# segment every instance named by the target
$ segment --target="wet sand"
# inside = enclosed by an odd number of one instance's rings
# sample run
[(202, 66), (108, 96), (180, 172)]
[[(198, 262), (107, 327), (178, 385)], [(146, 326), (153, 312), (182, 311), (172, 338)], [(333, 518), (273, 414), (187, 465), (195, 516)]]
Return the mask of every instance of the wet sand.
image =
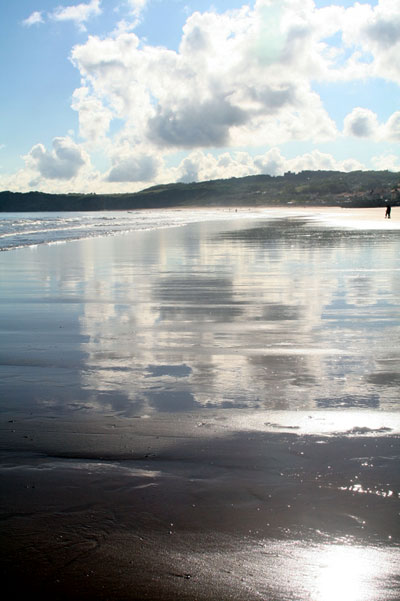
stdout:
[(400, 239), (394, 214), (390, 226), (374, 213), (324, 211), (305, 218), (282, 212), (266, 218), (195, 224), (180, 228), (1, 253), (0, 383), (2, 578), (13, 594), (37, 594), (43, 599), (199, 599), (357, 601), (400, 599), (399, 571), (400, 503), (398, 386), (400, 382), (399, 332)]

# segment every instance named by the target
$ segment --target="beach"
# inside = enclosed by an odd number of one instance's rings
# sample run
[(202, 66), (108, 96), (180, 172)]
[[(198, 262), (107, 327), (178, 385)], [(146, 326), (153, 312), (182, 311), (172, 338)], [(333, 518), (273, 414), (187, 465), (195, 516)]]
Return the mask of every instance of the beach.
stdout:
[(385, 220), (381, 209), (237, 210), (200, 217), (165, 221), (162, 226), (19, 248), (0, 253), (1, 310), (0, 333), (1, 568), (3, 581), (14, 594), (37, 594), (43, 599), (182, 600), (367, 601), (400, 600), (400, 475), (399, 471), (400, 297), (400, 223), (394, 209), (391, 220)]

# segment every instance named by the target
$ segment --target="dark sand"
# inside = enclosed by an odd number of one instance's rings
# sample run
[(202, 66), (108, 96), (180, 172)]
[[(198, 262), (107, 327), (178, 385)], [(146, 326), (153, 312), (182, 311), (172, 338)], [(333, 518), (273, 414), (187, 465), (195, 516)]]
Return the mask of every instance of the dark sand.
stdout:
[(279, 219), (214, 223), (8, 252), (0, 254), (1, 302), (0, 329), (1, 577), (9, 598), (38, 595), (40, 599), (159, 600), (379, 601), (400, 600), (399, 547), (400, 538), (399, 407), (400, 359), (400, 235), (394, 224), (374, 227), (374, 217), (339, 227), (327, 212), (328, 226), (283, 215)]

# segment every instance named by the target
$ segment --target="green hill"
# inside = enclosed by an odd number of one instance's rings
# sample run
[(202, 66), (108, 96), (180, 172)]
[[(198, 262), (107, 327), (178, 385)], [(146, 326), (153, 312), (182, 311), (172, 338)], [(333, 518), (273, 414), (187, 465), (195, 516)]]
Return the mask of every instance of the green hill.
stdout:
[(202, 206), (277, 206), (281, 205), (316, 206), (382, 206), (387, 199), (394, 204), (400, 204), (400, 174), (387, 171), (358, 171), (347, 173), (335, 171), (304, 171), (297, 174), (289, 172), (282, 176), (259, 175), (194, 183), (179, 183), (154, 186), (137, 193), (113, 194), (49, 194), (35, 191), (24, 193), (4, 191), (0, 193), (0, 212), (30, 211), (83, 211), (106, 210), (129, 210), (149, 208)]

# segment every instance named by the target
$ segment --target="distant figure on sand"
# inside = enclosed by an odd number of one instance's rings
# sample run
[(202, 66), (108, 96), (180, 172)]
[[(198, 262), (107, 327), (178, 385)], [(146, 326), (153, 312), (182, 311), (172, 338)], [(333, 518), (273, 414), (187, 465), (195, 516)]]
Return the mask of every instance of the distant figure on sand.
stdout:
[(391, 217), (391, 206), (388, 204), (387, 203), (385, 215), (385, 220), (386, 218), (390, 219)]

